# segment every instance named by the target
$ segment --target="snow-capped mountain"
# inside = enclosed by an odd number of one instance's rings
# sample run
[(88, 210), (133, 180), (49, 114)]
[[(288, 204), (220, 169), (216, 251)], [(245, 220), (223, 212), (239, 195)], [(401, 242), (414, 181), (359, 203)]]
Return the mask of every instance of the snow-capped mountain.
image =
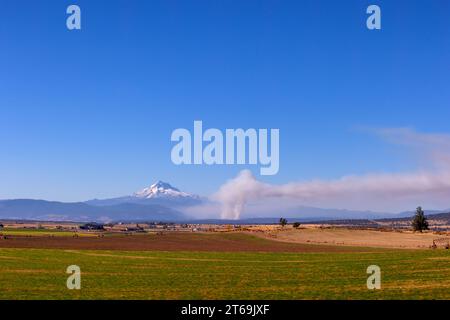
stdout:
[(183, 192), (167, 183), (162, 181), (159, 181), (140, 191), (133, 194), (133, 196), (139, 198), (143, 199), (164, 198), (193, 198), (198, 199), (198, 196), (192, 195), (188, 193)]
[(183, 192), (166, 182), (158, 181), (149, 187), (137, 192), (132, 195), (108, 199), (95, 199), (84, 202), (68, 203), (26, 199), (0, 201), (0, 218), (7, 219), (52, 220), (57, 221), (61, 220), (68, 221), (117, 221), (121, 220), (136, 221), (178, 221), (186, 219), (183, 209), (190, 206), (196, 205), (201, 203), (202, 199), (198, 196)]
[(150, 186), (129, 196), (120, 197), (116, 198), (99, 200), (99, 199), (90, 200), (85, 203), (97, 206), (113, 205), (125, 203), (135, 203), (144, 205), (151, 204), (157, 204), (172, 208), (177, 207), (190, 206), (198, 204), (202, 201), (199, 196), (183, 192), (166, 182), (158, 181)]

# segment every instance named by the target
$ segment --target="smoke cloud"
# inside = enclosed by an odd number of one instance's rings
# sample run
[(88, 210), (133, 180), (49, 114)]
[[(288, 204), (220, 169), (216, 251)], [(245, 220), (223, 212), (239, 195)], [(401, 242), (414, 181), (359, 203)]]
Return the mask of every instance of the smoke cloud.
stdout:
[(273, 185), (258, 181), (248, 169), (240, 172), (237, 177), (227, 182), (211, 197), (222, 205), (221, 217), (228, 219), (239, 219), (246, 205), (250, 202), (261, 201), (269, 198), (292, 199), (306, 203), (319, 203), (331, 205), (336, 204), (345, 204), (349, 206), (356, 202), (368, 204), (378, 201), (394, 203), (423, 200), (435, 201), (445, 203), (450, 202), (450, 135), (424, 134), (418, 133), (411, 129), (405, 128), (398, 129), (386, 129), (376, 130), (376, 134), (391, 142), (425, 150), (432, 166), (427, 170), (405, 173), (350, 175), (334, 180), (316, 180), (290, 183), (282, 185)]

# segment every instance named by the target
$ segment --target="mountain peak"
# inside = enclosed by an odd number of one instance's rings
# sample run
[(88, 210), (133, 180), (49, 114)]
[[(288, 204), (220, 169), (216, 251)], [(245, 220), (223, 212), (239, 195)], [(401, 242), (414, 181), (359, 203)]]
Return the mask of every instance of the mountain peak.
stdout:
[(189, 198), (194, 196), (187, 193), (183, 192), (166, 182), (159, 180), (157, 182), (146, 188), (138, 192), (134, 193), (133, 197), (150, 199), (151, 198)]
[(180, 190), (176, 188), (175, 188), (168, 183), (160, 180), (158, 180), (158, 181), (150, 186), (150, 188), (157, 189), (172, 190), (180, 192)]

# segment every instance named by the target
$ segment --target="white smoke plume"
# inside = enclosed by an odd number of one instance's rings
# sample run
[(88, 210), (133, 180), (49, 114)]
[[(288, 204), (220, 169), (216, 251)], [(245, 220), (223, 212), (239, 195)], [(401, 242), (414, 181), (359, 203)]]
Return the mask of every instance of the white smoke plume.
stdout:
[(211, 198), (221, 203), (222, 207), (221, 217), (228, 219), (239, 219), (247, 203), (271, 198), (292, 199), (312, 203), (346, 203), (350, 206), (352, 202), (358, 201), (368, 204), (377, 201), (394, 202), (404, 200), (432, 199), (447, 201), (450, 205), (450, 136), (446, 135), (426, 134), (421, 134), (409, 129), (383, 129), (376, 132), (392, 142), (415, 147), (426, 151), (433, 168), (427, 170), (408, 173), (353, 175), (346, 176), (335, 180), (318, 180), (290, 183), (282, 185), (272, 185), (258, 181), (248, 169), (240, 172), (238, 176), (224, 184)]

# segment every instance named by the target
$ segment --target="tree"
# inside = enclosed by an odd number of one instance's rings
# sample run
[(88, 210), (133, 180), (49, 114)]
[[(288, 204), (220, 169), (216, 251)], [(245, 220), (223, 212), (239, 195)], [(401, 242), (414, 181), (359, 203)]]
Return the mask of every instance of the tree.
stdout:
[(298, 222), (294, 222), (293, 225), (294, 228), (299, 228), (301, 224)]
[(280, 218), (279, 222), (282, 227), (284, 227), (287, 223), (288, 222), (287, 219), (283, 218)]
[(416, 212), (414, 218), (412, 222), (412, 226), (414, 231), (418, 231), (423, 232), (423, 230), (428, 230), (429, 225), (426, 217), (425, 216), (424, 212), (420, 206), (416, 209)]

